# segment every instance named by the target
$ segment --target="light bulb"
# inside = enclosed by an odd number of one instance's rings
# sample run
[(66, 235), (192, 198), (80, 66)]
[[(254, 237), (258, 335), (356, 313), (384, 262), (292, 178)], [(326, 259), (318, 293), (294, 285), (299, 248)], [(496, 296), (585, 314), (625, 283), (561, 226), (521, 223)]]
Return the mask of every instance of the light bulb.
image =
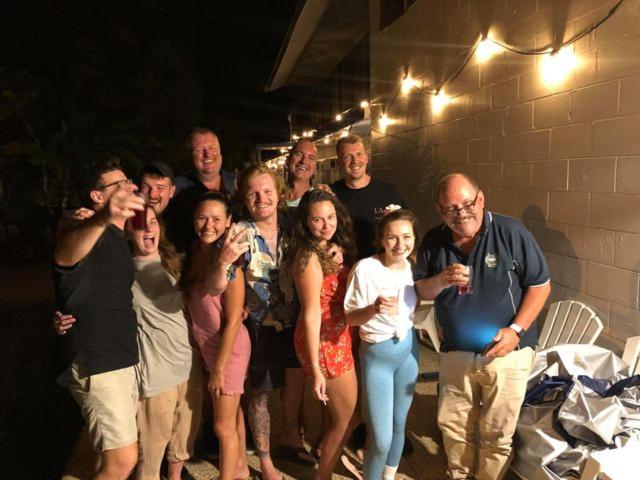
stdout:
[(404, 96), (411, 92), (412, 89), (421, 87), (422, 83), (418, 80), (414, 78), (408, 73), (402, 81), (401, 86), (401, 90)]
[(433, 112), (437, 114), (441, 112), (445, 107), (451, 103), (451, 100), (442, 90), (432, 97), (432, 108)]
[(481, 63), (486, 61), (502, 51), (503, 51), (503, 47), (488, 38), (484, 38), (478, 45), (475, 52), (478, 61)]
[(540, 63), (541, 77), (544, 84), (551, 88), (562, 83), (579, 64), (579, 59), (571, 49), (566, 47), (556, 52), (543, 56)]

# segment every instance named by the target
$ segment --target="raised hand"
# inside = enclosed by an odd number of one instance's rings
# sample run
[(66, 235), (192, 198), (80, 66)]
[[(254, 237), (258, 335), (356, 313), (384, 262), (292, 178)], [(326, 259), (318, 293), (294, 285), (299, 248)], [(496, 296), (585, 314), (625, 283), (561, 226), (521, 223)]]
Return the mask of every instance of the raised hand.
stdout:
[(457, 263), (453, 263), (455, 264), (448, 265), (440, 274), (442, 281), (445, 285), (445, 288), (454, 285), (460, 286), (464, 286), (468, 284), (470, 279), (469, 276), (469, 271), (467, 266)]
[(230, 265), (237, 261), (239, 257), (249, 250), (248, 231), (246, 227), (241, 227), (236, 224), (232, 224), (225, 234), (224, 240), (221, 248), (218, 252), (218, 262), (223, 265)]
[(113, 194), (110, 198), (106, 206), (98, 212), (99, 219), (99, 223), (108, 224), (120, 219), (126, 220), (134, 216), (136, 211), (144, 210), (145, 203), (143, 198), (134, 194), (134, 190), (128, 185), (118, 185), (118, 189)]

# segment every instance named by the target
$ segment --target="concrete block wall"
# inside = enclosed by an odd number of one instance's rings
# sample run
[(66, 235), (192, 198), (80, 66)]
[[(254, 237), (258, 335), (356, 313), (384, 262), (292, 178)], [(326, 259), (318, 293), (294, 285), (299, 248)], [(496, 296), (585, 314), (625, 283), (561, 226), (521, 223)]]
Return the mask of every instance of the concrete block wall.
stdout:
[[(602, 342), (619, 349), (627, 337), (640, 334), (639, 290), (640, 286), (640, 0), (626, 0), (612, 18), (572, 46), (581, 63), (565, 81), (551, 89), (540, 80), (540, 57), (504, 52), (481, 64), (474, 58), (460, 76), (443, 90), (454, 100), (439, 113), (432, 110), (429, 96), (417, 91), (389, 103), (407, 70), (427, 85), (434, 85), (459, 66), (477, 38), (488, 31), (492, 37), (520, 48), (539, 47), (557, 38), (566, 39), (605, 16), (616, 1), (580, 0), (417, 0), (404, 16), (380, 33), (379, 29), (379, 0), (370, 0), (372, 132), (372, 174), (397, 183), (422, 222), (423, 231), (439, 222), (433, 208), (435, 183), (445, 173), (462, 170), (476, 178), (486, 195), (489, 209), (519, 218), (533, 232), (548, 259), (553, 282), (553, 300), (578, 298), (596, 309), (605, 326)], [(384, 110), (398, 122), (382, 131), (374, 118)]]

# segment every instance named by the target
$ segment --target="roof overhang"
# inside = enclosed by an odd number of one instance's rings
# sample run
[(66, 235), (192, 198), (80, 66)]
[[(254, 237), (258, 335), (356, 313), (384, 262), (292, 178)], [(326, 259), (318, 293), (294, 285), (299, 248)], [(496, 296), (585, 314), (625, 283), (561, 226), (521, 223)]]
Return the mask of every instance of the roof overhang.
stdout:
[(369, 25), (368, 0), (308, 0), (300, 2), (286, 38), (282, 46), (268, 84), (265, 88), (266, 91), (272, 91), (285, 86), (293, 85), (304, 86), (315, 85), (328, 76), (335, 67), (367, 33)]

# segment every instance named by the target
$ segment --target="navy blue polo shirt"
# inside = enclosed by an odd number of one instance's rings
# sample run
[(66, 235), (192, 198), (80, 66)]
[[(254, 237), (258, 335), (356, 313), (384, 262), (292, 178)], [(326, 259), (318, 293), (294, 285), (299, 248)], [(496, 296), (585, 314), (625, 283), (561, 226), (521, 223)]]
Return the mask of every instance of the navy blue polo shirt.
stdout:
[[(417, 279), (432, 277), (441, 272), (450, 264), (459, 263), (472, 267), (472, 286), (474, 293), (467, 295), (459, 295), (457, 286), (446, 288), (435, 298), (435, 312), (443, 334), (442, 351), (460, 350), (481, 353), (499, 329), (511, 324), (520, 305), (526, 288), (543, 285), (549, 281), (548, 267), (541, 251), (531, 233), (515, 219), (485, 211), (483, 225), (471, 252), (468, 256), (455, 245), (451, 230), (444, 224), (431, 230), (425, 236), (418, 251)], [(520, 347), (535, 346), (537, 339), (535, 322), (520, 341)]]

